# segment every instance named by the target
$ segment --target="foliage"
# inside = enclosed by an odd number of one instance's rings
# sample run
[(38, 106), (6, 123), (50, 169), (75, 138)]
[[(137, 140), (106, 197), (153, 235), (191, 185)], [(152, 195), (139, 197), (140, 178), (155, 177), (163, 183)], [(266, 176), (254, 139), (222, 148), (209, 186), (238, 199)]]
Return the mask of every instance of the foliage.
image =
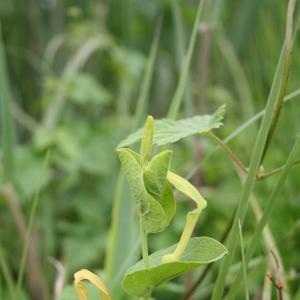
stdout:
[[(139, 267), (142, 283), (148, 278), (155, 287), (151, 297), (158, 299), (211, 299), (242, 299), (247, 295), (273, 298), (296, 299), (300, 297), (299, 264), (299, 141), (294, 138), (300, 132), (299, 113), (299, 36), (298, 31), (299, 1), (264, 0), (160, 1), (124, 0), (96, 1), (0, 0), (1, 39), (0, 43), (0, 299), (15, 299), (21, 259), (29, 245), (24, 272), (24, 280), (19, 279), (20, 300), (77, 299), (73, 281), (74, 273), (83, 268), (91, 269), (102, 278), (113, 300), (133, 299), (121, 287)], [(191, 242), (198, 241), (210, 236), (223, 243), (229, 251), (218, 263), (202, 264), (182, 261)], [(161, 264), (161, 256), (154, 266), (151, 258), (162, 252), (169, 255), (178, 247), (187, 220), (187, 210), (195, 235), (204, 237), (185, 239), (184, 253), (176, 252), (177, 262)], [(142, 125), (148, 114), (155, 117), (152, 158), (149, 152), (141, 157), (136, 145), (143, 137)], [(131, 193), (120, 168), (118, 154), (134, 165), (138, 185)], [(142, 225), (147, 228), (147, 241), (149, 253), (149, 270), (141, 259), (140, 246), (146, 243), (138, 234), (140, 212), (145, 213)], [(197, 209), (198, 189), (209, 204), (198, 220)], [(90, 300), (100, 299), (99, 290), (85, 282)], [(169, 276), (168, 264), (178, 267), (182, 276)], [(43, 172), (43, 163), (49, 148), (51, 152), (47, 168)], [(156, 273), (161, 267), (166, 272), (161, 279)], [(278, 289), (277, 282), (282, 282), (283, 290)], [(154, 277), (143, 276), (150, 270)], [(222, 254), (226, 251), (216, 242)], [(182, 274), (191, 267), (192, 273)], [(34, 196), (40, 188), (40, 197)], [(226, 120), (223, 111), (226, 104)]]

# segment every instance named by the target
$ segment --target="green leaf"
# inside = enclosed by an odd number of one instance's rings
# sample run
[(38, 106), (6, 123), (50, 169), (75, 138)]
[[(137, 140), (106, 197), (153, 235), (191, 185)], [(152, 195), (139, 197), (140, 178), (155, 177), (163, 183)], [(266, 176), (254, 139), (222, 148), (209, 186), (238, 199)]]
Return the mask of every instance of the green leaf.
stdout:
[(72, 101), (79, 105), (87, 105), (94, 104), (99, 106), (109, 103), (112, 97), (109, 91), (102, 85), (92, 76), (86, 73), (79, 73), (69, 82), (68, 87), (68, 94)]
[(144, 172), (144, 180), (146, 188), (150, 194), (152, 194), (159, 197), (164, 189), (166, 181), (167, 174), (169, 169), (170, 162), (172, 154), (172, 151), (164, 151), (155, 156), (150, 162), (147, 166)]
[(173, 195), (170, 196), (170, 193), (165, 194), (168, 198), (165, 199), (163, 203), (168, 213), (168, 217), (163, 207), (160, 203), (160, 198), (155, 198), (150, 195), (145, 188), (143, 176), (143, 171), (139, 161), (140, 155), (129, 149), (120, 149), (117, 151), (125, 174), (127, 178), (132, 195), (136, 202), (138, 207), (138, 210), (142, 219), (143, 225), (147, 233), (154, 233), (163, 231), (167, 226), (169, 224), (170, 220), (174, 214), (175, 209), (175, 205)]
[[(154, 131), (153, 144), (159, 145), (163, 145), (176, 142), (186, 137), (197, 134), (202, 134), (210, 132), (213, 129), (219, 128), (222, 124), (222, 120), (224, 116), (225, 111), (225, 107), (223, 104), (215, 113), (211, 115), (195, 116), (190, 118), (182, 119), (177, 121), (169, 119), (156, 120), (154, 126)], [(141, 140), (143, 135), (143, 128), (141, 128), (119, 143), (118, 148), (128, 146), (133, 144)]]
[(198, 237), (190, 240), (180, 260), (172, 263), (161, 263), (163, 256), (174, 252), (176, 245), (170, 247), (156, 252), (149, 256), (149, 268), (145, 269), (143, 261), (140, 261), (128, 270), (123, 280), (123, 289), (129, 294), (133, 296), (142, 297), (149, 296), (153, 289), (166, 281), (181, 275), (186, 272), (196, 268), (204, 264), (210, 263), (222, 258), (223, 256), (227, 254), (227, 250), (220, 242), (208, 237)]
[(163, 191), (159, 200), (159, 201), (166, 215), (166, 222), (165, 226), (167, 227), (173, 218), (175, 214), (176, 208), (176, 203), (171, 187), (167, 182)]
[(168, 225), (167, 220), (167, 216), (160, 203), (153, 198), (150, 194), (147, 194), (147, 198), (149, 205), (149, 211), (145, 214), (141, 216), (142, 219), (143, 227), (146, 233), (155, 233), (163, 231), (167, 226)]
[(127, 149), (120, 149), (117, 151), (125, 174), (127, 178), (132, 195), (137, 204), (138, 210), (141, 215), (145, 215), (149, 211), (150, 207), (149, 200), (149, 196), (144, 186), (143, 175), (143, 171), (137, 159), (139, 155), (131, 150)]

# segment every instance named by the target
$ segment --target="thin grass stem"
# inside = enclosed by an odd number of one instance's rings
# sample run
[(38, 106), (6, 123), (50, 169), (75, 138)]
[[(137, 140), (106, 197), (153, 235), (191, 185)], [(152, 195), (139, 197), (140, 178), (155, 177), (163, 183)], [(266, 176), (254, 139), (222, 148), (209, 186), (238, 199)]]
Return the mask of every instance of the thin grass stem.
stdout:
[(17, 282), (16, 293), (18, 298), (20, 297), (22, 286), (23, 280), (26, 261), (28, 253), (29, 245), (30, 243), (33, 226), (35, 219), (39, 201), (41, 188), (44, 177), (45, 172), (48, 166), (48, 164), (50, 156), (50, 150), (48, 150), (46, 154), (41, 172), (41, 176), (39, 176), (39, 181), (31, 207), (29, 218), (29, 222), (27, 227), (25, 240), (20, 262)]
[(247, 267), (245, 259), (244, 240), (243, 242), (242, 228), (240, 220), (238, 221), (239, 229), (240, 244), (241, 248), (242, 264), (242, 266), (241, 267), (243, 271), (243, 277), (245, 292), (245, 299), (248, 300), (249, 300), (249, 294), (248, 287), (247, 282), (248, 284), (247, 277)]
[[(300, 151), (300, 137), (298, 136), (294, 145), (289, 155), (283, 171), (281, 174), (279, 179), (266, 203), (263, 214), (255, 229), (255, 231), (247, 248), (245, 261), (247, 265), (256, 250), (257, 243), (257, 239), (258, 240), (261, 234), (263, 229), (267, 223), (270, 217), (275, 204), (279, 198), (290, 171)], [(229, 292), (228, 300), (232, 300), (235, 299), (237, 291), (239, 286), (239, 282), (237, 282), (242, 275), (242, 271), (241, 268), (238, 274), (236, 279)]]
[(177, 117), (182, 101), (185, 90), (186, 85), (189, 72), (189, 69), (191, 64), (193, 51), (195, 46), (198, 29), (198, 27), (203, 6), (204, 1), (200, 0), (194, 25), (189, 45), (183, 65), (178, 84), (173, 98), (171, 102), (167, 116), (169, 118), (174, 119)]
[(237, 244), (237, 236), (238, 238), (237, 225), (239, 218), (242, 225), (247, 212), (249, 198), (253, 190), (257, 173), (263, 157), (265, 147), (272, 124), (274, 110), (277, 104), (279, 95), (281, 94), (281, 89), (282, 83), (285, 79), (286, 74), (284, 71), (284, 67), (286, 63), (285, 44), (284, 44), (277, 67), (271, 89), (269, 97), (267, 102), (266, 111), (257, 136), (252, 154), (248, 173), (243, 187), (241, 196), (239, 200), (236, 216), (231, 233), (229, 234), (228, 245), (229, 254), (222, 262), (220, 270), (218, 274), (212, 297), (212, 300), (218, 300), (222, 299), (227, 274), (233, 259)]

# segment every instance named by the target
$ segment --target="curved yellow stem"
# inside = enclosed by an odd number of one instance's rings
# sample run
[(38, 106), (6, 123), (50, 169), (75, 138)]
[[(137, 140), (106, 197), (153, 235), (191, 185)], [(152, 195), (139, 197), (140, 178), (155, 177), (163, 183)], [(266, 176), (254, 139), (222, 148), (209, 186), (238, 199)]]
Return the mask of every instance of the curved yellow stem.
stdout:
[(87, 280), (91, 282), (93, 284), (100, 290), (103, 300), (112, 300), (108, 291), (105, 285), (101, 279), (95, 274), (86, 269), (82, 269), (74, 274), (74, 283), (77, 294), (79, 299), (82, 300), (88, 300), (87, 290), (82, 281)]

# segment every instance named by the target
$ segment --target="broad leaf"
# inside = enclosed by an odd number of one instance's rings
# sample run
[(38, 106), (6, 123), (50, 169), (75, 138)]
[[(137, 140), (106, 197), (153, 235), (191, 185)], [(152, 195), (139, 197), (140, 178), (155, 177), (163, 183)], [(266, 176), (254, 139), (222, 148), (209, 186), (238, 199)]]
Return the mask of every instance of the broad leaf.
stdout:
[(164, 189), (166, 183), (166, 179), (169, 168), (172, 152), (170, 151), (164, 151), (155, 156), (150, 162), (147, 166), (144, 172), (144, 180), (146, 188), (149, 192), (150, 193), (154, 195), (159, 197)]
[[(224, 116), (225, 110), (225, 106), (223, 105), (213, 114), (211, 115), (195, 116), (190, 118), (182, 119), (177, 121), (169, 119), (156, 120), (154, 126), (154, 131), (153, 144), (159, 145), (163, 145), (173, 143), (191, 135), (208, 133), (213, 129), (219, 128), (222, 124), (222, 120)], [(118, 148), (128, 146), (133, 144), (141, 140), (145, 129), (141, 128), (119, 143)]]
[(155, 233), (163, 231), (167, 226), (168, 225), (167, 221), (167, 217), (165, 212), (163, 208), (160, 203), (153, 198), (150, 194), (146, 194), (148, 195), (149, 209), (149, 211), (144, 215), (141, 216), (144, 229), (146, 233)]
[(149, 256), (149, 267), (147, 270), (144, 266), (144, 262), (140, 261), (128, 270), (123, 280), (123, 289), (132, 296), (143, 297), (149, 296), (152, 290), (161, 284), (186, 272), (196, 268), (204, 264), (207, 264), (215, 261), (227, 254), (227, 250), (220, 242), (208, 237), (197, 237), (190, 240), (182, 256), (179, 261), (168, 263), (162, 263), (162, 257), (175, 251), (176, 245), (174, 245), (166, 249), (158, 251)]
[[(175, 213), (175, 201), (171, 190), (166, 187), (166, 175), (168, 170), (163, 171), (165, 177), (163, 180), (165, 187), (160, 196), (153, 196), (145, 189), (143, 169), (140, 164), (140, 155), (129, 149), (119, 149), (118, 154), (125, 174), (127, 178), (132, 195), (137, 204), (141, 219), (144, 227), (147, 233), (154, 233), (163, 231), (167, 227)], [(157, 183), (152, 184), (156, 185)]]
[(176, 210), (176, 203), (171, 187), (167, 182), (165, 185), (165, 187), (159, 199), (159, 202), (163, 208), (164, 211), (166, 215), (166, 227), (167, 227), (173, 218)]
[(141, 166), (137, 160), (138, 154), (128, 149), (119, 149), (118, 154), (125, 174), (127, 178), (132, 195), (137, 204), (138, 210), (141, 215), (145, 215), (149, 210), (150, 206), (148, 198), (149, 196), (144, 186), (143, 176), (143, 172)]

